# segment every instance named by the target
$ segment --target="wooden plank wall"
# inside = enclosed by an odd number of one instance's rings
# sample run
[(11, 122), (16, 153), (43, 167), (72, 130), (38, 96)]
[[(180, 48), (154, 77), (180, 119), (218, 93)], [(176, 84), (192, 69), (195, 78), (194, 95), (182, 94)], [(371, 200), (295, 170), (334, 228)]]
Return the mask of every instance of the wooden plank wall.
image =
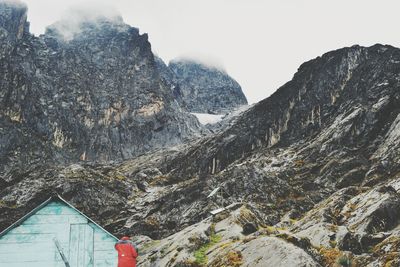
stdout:
[[(15, 267), (41, 267), (46, 266), (53, 267), (65, 267), (52, 238), (57, 238), (67, 258), (74, 252), (70, 252), (70, 245), (75, 245), (79, 245), (79, 249), (86, 249), (87, 251), (79, 255), (81, 260), (75, 261), (73, 267), (78, 261), (83, 263), (83, 266), (117, 266), (117, 253), (114, 248), (116, 239), (91, 222), (84, 216), (64, 203), (57, 201), (53, 201), (45, 206), (32, 215), (21, 224), (0, 238), (0, 266)], [(76, 235), (77, 229), (79, 235), (77, 243), (71, 244), (71, 233)], [(93, 242), (91, 245), (87, 242)]]

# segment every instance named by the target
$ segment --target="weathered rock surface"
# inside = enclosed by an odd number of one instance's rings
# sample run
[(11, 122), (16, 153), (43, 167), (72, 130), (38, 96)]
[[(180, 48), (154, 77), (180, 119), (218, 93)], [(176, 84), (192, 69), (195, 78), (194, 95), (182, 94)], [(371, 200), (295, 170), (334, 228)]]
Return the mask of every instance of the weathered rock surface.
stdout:
[(141, 244), (142, 252), (142, 257), (139, 263), (143, 266), (201, 266), (198, 262), (202, 259), (206, 262), (208, 262), (207, 266), (219, 267), (226, 266), (306, 266), (321, 266), (312, 256), (308, 254), (301, 248), (292, 243), (277, 237), (260, 231), (253, 235), (243, 235), (240, 219), (244, 219), (244, 213), (252, 213), (244, 207), (230, 213), (225, 213), (226, 219), (219, 220), (208, 218), (158, 242), (154, 241), (148, 241)]
[(171, 84), (174, 89), (174, 93), (178, 101), (191, 112), (198, 113), (223, 114), (227, 113), (239, 107), (247, 104), (246, 98), (242, 91), (241, 86), (225, 72), (214, 67), (210, 67), (192, 60), (174, 60), (169, 63), (168, 67), (159, 59), (159, 68), (163, 77)]
[[(390, 46), (376, 45), (368, 48), (356, 46), (333, 51), (303, 64), (291, 80), (270, 97), (241, 113), (213, 135), (184, 144), (148, 153), (123, 162), (103, 164), (88, 162), (63, 166), (55, 163), (54, 156), (62, 162), (71, 155), (79, 156), (78, 148), (86, 148), (88, 140), (96, 140), (87, 152), (89, 161), (103, 154), (104, 160), (113, 159), (114, 146), (108, 146), (112, 130), (122, 114), (125, 106), (116, 106), (107, 120), (98, 108), (103, 106), (103, 97), (111, 97), (106, 89), (112, 87), (112, 69), (105, 66), (116, 64), (123, 70), (131, 56), (148, 62), (138, 69), (148, 74), (140, 75), (135, 93), (144, 94), (136, 100), (150, 106), (152, 123), (166, 107), (158, 112), (158, 100), (177, 106), (171, 88), (159, 79), (152, 56), (147, 40), (127, 25), (102, 21), (103, 30), (94, 32), (90, 23), (84, 37), (78, 35), (68, 42), (61, 39), (54, 29), (38, 39), (23, 30), (22, 38), (15, 29), (27, 28), (25, 22), (9, 28), (14, 30), (13, 34), (2, 36), (2, 79), (0, 129), (2, 168), (8, 171), (0, 178), (0, 230), (4, 228), (52, 194), (58, 193), (115, 234), (125, 233), (150, 236), (137, 238), (143, 246), (140, 261), (143, 266), (258, 266), (274, 265), (289, 266), (332, 266), (349, 261), (360, 266), (398, 266), (400, 261), (399, 180), (400, 169), (399, 138), (400, 86), (400, 50)], [(107, 47), (119, 51), (121, 43), (132, 45), (137, 54), (131, 55), (128, 49), (124, 50), (127, 54), (115, 61), (93, 50), (106, 36), (99, 35), (109, 31), (116, 33), (115, 47)], [(80, 80), (87, 82), (89, 104), (78, 104), (68, 90), (79, 91), (75, 83)], [(82, 124), (80, 114), (93, 118), (90, 109), (97, 115), (92, 131), (95, 138), (86, 139), (85, 131), (75, 127)], [(210, 210), (240, 202), (243, 207), (210, 217)], [(61, 129), (62, 135), (48, 131), (59, 116), (70, 124)], [(72, 62), (76, 71), (66, 70), (64, 78), (48, 74), (62, 70), (65, 62)], [(103, 63), (82, 75), (83, 66), (89, 68), (91, 60)], [(85, 35), (97, 40), (89, 47), (84, 47)], [(159, 86), (150, 96), (146, 91), (150, 85)], [(206, 197), (216, 188), (221, 188), (214, 197)], [(101, 59), (84, 59), (83, 51), (89, 49), (87, 56)], [(122, 85), (121, 95), (131, 92)], [(42, 61), (36, 59), (39, 52), (45, 54)], [(55, 89), (61, 97), (46, 93)], [(119, 81), (128, 87), (125, 75)], [(99, 72), (98, 68), (107, 68), (106, 72)], [(141, 40), (143, 46), (134, 46)], [(58, 79), (59, 87), (52, 82)], [(37, 74), (47, 78), (37, 79)], [(87, 106), (89, 111), (80, 113)]]
[(100, 16), (76, 22), (60, 21), (48, 27), (45, 34), (37, 37), (30, 34), (26, 20), (27, 11), (26, 6), (3, 1), (0, 5), (0, 74), (1, 78), (0, 93), (0, 118), (1, 122), (0, 135), (0, 172), (1, 176), (7, 175), (12, 170), (9, 166), (22, 165), (32, 165), (34, 161), (65, 162), (74, 162), (84, 160), (103, 162), (114, 160), (128, 159), (153, 149), (178, 144), (200, 133), (202, 129), (196, 118), (179, 107), (170, 89), (160, 77), (148, 39), (147, 34), (139, 34), (138, 29), (126, 25), (120, 17), (106, 17)]

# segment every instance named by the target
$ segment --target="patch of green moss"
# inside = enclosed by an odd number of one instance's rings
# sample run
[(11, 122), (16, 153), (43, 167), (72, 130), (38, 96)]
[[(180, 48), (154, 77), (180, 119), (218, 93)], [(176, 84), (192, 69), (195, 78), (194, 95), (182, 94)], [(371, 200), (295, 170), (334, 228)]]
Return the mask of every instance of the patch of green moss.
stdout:
[(207, 255), (206, 255), (208, 250), (213, 246), (221, 241), (221, 236), (216, 234), (213, 231), (210, 236), (210, 238), (209, 242), (203, 245), (197, 250), (194, 252), (195, 262), (200, 265), (206, 265), (208, 261)]
[(329, 243), (331, 247), (331, 248), (335, 248), (337, 245), (337, 241), (333, 240), (330, 240)]

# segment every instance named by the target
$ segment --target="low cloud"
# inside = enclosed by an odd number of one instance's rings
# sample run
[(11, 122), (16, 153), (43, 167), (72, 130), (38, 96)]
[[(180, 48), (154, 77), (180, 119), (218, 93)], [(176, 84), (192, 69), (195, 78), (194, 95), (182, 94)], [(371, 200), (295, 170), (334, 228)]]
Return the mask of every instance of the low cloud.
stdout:
[(116, 23), (123, 23), (122, 18), (120, 13), (114, 8), (110, 6), (106, 5), (91, 3), (93, 4), (85, 3), (87, 4), (72, 7), (67, 10), (64, 14), (61, 19), (48, 27), (47, 29), (56, 30), (59, 35), (64, 38), (65, 42), (73, 39), (75, 35), (80, 33), (82, 29), (82, 23), (86, 22), (97, 23), (105, 20), (112, 21)]
[(2, 3), (6, 4), (11, 5), (18, 7), (27, 7), (27, 5), (23, 2), (19, 0), (0, 0), (0, 4), (4, 4)]
[(171, 62), (178, 61), (188, 62), (192, 62), (207, 66), (208, 67), (217, 69), (221, 71), (226, 72), (225, 68), (221, 60), (218, 59), (209, 55), (207, 55), (199, 53), (188, 53), (171, 60)]

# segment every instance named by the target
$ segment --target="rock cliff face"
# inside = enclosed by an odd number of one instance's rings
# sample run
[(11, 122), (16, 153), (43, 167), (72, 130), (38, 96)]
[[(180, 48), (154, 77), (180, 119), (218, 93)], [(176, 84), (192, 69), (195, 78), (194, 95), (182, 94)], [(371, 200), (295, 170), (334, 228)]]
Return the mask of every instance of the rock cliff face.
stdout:
[[(176, 191), (188, 196), (164, 205), (150, 216), (164, 223), (164, 213), (182, 215), (174, 220), (174, 227), (183, 228), (184, 237), (174, 236), (176, 242), (168, 243), (171, 239), (165, 239), (162, 247), (147, 251), (148, 259), (170, 264), (199, 262), (198, 256), (202, 249), (208, 252), (208, 266), (222, 266), (231, 259), (245, 266), (262, 266), (273, 263), (281, 266), (318, 266), (333, 266), (338, 261), (349, 261), (364, 266), (384, 265), (395, 266), (400, 263), (400, 254), (394, 250), (398, 248), (400, 220), (397, 211), (400, 207), (399, 194), (400, 164), (398, 136), (400, 101), (400, 50), (390, 46), (376, 45), (368, 48), (356, 46), (333, 51), (303, 64), (290, 82), (281, 87), (275, 94), (247, 110), (223, 131), (180, 150), (158, 167), (164, 178), (147, 176), (149, 184), (157, 182), (167, 186), (174, 185)], [(264, 258), (250, 249), (255, 244), (276, 247), (278, 251), (292, 251), (298, 255), (297, 261), (291, 262), (290, 255), (280, 253)], [(209, 212), (219, 206), (227, 206), (232, 203), (240, 203), (251, 212), (226, 212), (208, 221)], [(191, 234), (192, 228), (186, 227), (199, 219), (207, 230)], [(267, 237), (277, 237), (290, 243), (300, 250), (296, 252), (286, 243), (281, 244)], [(213, 199), (207, 198), (207, 194), (219, 186), (222, 193)], [(254, 229), (255, 233), (245, 235), (247, 229)], [(235, 221), (227, 226), (227, 221), (220, 223), (221, 219)], [(217, 234), (222, 239), (214, 243)], [(132, 166), (137, 166), (138, 162), (132, 162)], [(235, 233), (236, 227), (240, 227), (240, 231)], [(301, 251), (305, 252), (310, 258), (304, 256)], [(233, 256), (229, 251), (237, 251)], [(196, 246), (198, 238), (201, 245)]]
[[(3, 181), (2, 199), (0, 224), (2, 229), (52, 193), (59, 193), (116, 234), (128, 232), (136, 236), (143, 234), (160, 241), (137, 237), (142, 247), (141, 262), (142, 266), (264, 266), (270, 264), (281, 266), (333, 266), (338, 261), (349, 261), (365, 266), (384, 264), (395, 266), (399, 264), (400, 219), (396, 211), (400, 209), (399, 192), (400, 157), (399, 153), (400, 69), (400, 49), (388, 46), (376, 45), (368, 48), (356, 46), (333, 51), (303, 64), (290, 82), (281, 87), (275, 94), (245, 111), (228, 125), (226, 129), (192, 143), (150, 153), (119, 164), (103, 165), (91, 164), (62, 167), (42, 165), (24, 174), (12, 173), (11, 182)], [(234, 204), (228, 211), (210, 217), (210, 210)], [(209, 199), (207, 195), (215, 188), (220, 188), (219, 193)], [(273, 246), (278, 253), (268, 254)]]
[(179, 81), (176, 75), (164, 62), (160, 57), (156, 56), (155, 61), (161, 77), (171, 90), (172, 91), (176, 101), (177, 101), (182, 108), (189, 111), (189, 110), (185, 101), (183, 98), (183, 93), (181, 89)]
[[(2, 34), (2, 51), (1, 130), (2, 166), (6, 169), (20, 161), (25, 163), (0, 177), (0, 230), (6, 227), (51, 195), (58, 193), (115, 234), (130, 233), (140, 245), (140, 265), (145, 266), (333, 266), (338, 263), (362, 266), (399, 266), (400, 262), (400, 129), (400, 49), (381, 45), (366, 47), (355, 46), (330, 52), (301, 65), (293, 79), (276, 91), (272, 96), (249, 108), (216, 133), (189, 143), (152, 152), (121, 162), (98, 163), (90, 162), (61, 165), (44, 161), (32, 162), (33, 158), (42, 159), (44, 154), (65, 158), (69, 155), (81, 155), (71, 144), (86, 144), (86, 132), (75, 126), (82, 125), (93, 130), (93, 136), (107, 133), (89, 155), (110, 155), (115, 147), (102, 150), (100, 145), (107, 144), (114, 125), (123, 120), (124, 106), (114, 106), (110, 117), (102, 117), (103, 100), (113, 97), (107, 91), (115, 81), (122, 84), (116, 92), (133, 98), (139, 93), (138, 101), (148, 101), (144, 110), (139, 103), (137, 113), (146, 118), (150, 107), (152, 121), (159, 119), (160, 113), (168, 117), (166, 103), (176, 103), (172, 95), (175, 88), (160, 80), (158, 72), (152, 70), (155, 63), (151, 53), (140, 46), (125, 50), (126, 54), (114, 62), (93, 49), (107, 39), (107, 44), (127, 44), (148, 43), (144, 36), (126, 34), (126, 30), (138, 33), (125, 25), (101, 20), (95, 27), (106, 27), (100, 32), (117, 31), (116, 40), (111, 41), (93, 29), (91, 22), (83, 28), (84, 32), (67, 41), (56, 30), (61, 28), (55, 24), (39, 39), (28, 34), (26, 23), (8, 26), (18, 32)], [(113, 68), (98, 72), (108, 64), (117, 64), (121, 70), (144, 71), (132, 96), (124, 86), (127, 75), (112, 74)], [(59, 120), (68, 122), (59, 137), (69, 133), (77, 139), (57, 138), (46, 130)], [(125, 67), (131, 55), (147, 62), (137, 70)], [(78, 101), (65, 89), (87, 93)], [(4, 16), (4, 20), (25, 12), (19, 8)], [(217, 208), (231, 206), (227, 210), (211, 217), (210, 212)], [(78, 90), (77, 81), (85, 81), (87, 91)], [(122, 49), (119, 45), (106, 48), (109, 53)], [(87, 48), (85, 36), (96, 40)], [(152, 96), (145, 93), (154, 85), (157, 89)], [(76, 71), (66, 69), (66, 62), (70, 62)], [(92, 110), (97, 116), (91, 129)], [(92, 69), (88, 62), (101, 62)], [(139, 123), (135, 115), (133, 125), (145, 126)], [(162, 95), (164, 104), (155, 105)], [(215, 189), (219, 190), (214, 196), (207, 197)], [(65, 76), (56, 76), (62, 69)], [(51, 93), (55, 89), (60, 99)]]
[(26, 20), (27, 8), (22, 4), (14, 4), (10, 2), (0, 2), (0, 74), (1, 78), (0, 93), (1, 147), (0, 156), (1, 161), (0, 174), (7, 175), (10, 166), (16, 164), (29, 165), (36, 161), (63, 162), (85, 160), (103, 162), (130, 158), (153, 149), (178, 144), (198, 134), (202, 129), (195, 117), (182, 110), (174, 99), (169, 87), (160, 77), (146, 33), (141, 35), (137, 29), (125, 24), (120, 17), (108, 17), (100, 16), (76, 22), (60, 21), (48, 27), (45, 34), (38, 37), (31, 35)]
[(190, 112), (201, 113), (224, 114), (243, 105), (247, 105), (247, 100), (243, 93), (240, 85), (226, 73), (216, 68), (207, 66), (190, 60), (175, 60), (169, 63), (168, 67), (161, 61), (159, 61), (159, 67), (162, 71), (162, 76), (174, 86), (175, 90), (175, 94), (179, 102), (183, 104)]
[[(369, 48), (356, 46), (331, 52), (302, 65), (292, 80), (280, 88), (270, 97), (260, 102), (242, 114), (232, 126), (213, 138), (208, 139), (200, 147), (193, 147), (189, 157), (183, 156), (175, 162), (180, 166), (190, 166), (184, 170), (190, 173), (200, 173), (204, 176), (222, 171), (234, 161), (256, 152), (274, 147), (303, 146), (319, 154), (310, 153), (310, 157), (320, 154), (328, 155), (349, 148), (350, 151), (357, 150), (357, 154), (363, 155), (379, 165), (381, 160), (387, 161), (387, 168), (396, 162), (393, 149), (399, 145), (395, 144), (399, 100), (398, 61), (399, 49), (388, 46), (377, 45)], [(172, 162), (171, 169), (176, 169), (176, 165)], [(394, 146), (388, 149), (389, 143)], [(212, 155), (208, 159), (204, 155)], [(359, 149), (364, 152), (359, 154)]]

